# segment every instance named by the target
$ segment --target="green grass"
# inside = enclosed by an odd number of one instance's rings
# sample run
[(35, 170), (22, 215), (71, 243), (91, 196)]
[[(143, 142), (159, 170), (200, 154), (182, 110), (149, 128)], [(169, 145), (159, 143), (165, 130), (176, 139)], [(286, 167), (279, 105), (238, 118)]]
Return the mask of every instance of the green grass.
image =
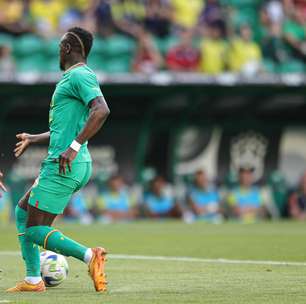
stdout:
[[(23, 265), (20, 257), (0, 254), (0, 303), (5, 300), (11, 303), (67, 304), (74, 303), (233, 303), (305, 303), (306, 289), (306, 266), (284, 266), (206, 263), (202, 262), (188, 262), (145, 260), (123, 260), (109, 258), (107, 269), (109, 288), (108, 294), (96, 294), (86, 273), (86, 265), (69, 258), (70, 272), (68, 279), (59, 287), (50, 289), (44, 294), (7, 294), (3, 291), (23, 277)], [(73, 224), (59, 225), (60, 229), (66, 234), (90, 246), (103, 245), (113, 254), (120, 254), (197, 257), (202, 258), (220, 258), (246, 260), (297, 261), (306, 262), (306, 224), (289, 222), (271, 223), (263, 223), (248, 225), (229, 223), (221, 225), (210, 225), (202, 223), (187, 225), (176, 222), (141, 222), (130, 224), (81, 226)], [(13, 226), (0, 227), (0, 251), (17, 250), (16, 234)]]

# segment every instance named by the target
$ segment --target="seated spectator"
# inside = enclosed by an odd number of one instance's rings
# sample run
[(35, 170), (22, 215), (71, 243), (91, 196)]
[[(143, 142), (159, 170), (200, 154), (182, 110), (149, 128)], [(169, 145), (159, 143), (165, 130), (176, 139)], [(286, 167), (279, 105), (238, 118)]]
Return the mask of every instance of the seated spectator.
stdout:
[(122, 177), (118, 175), (113, 175), (109, 180), (107, 189), (101, 193), (98, 203), (98, 213), (101, 217), (101, 220), (105, 222), (109, 222), (127, 220), (131, 220), (135, 218), (137, 214), (136, 208), (132, 207), (132, 199), (130, 194), (124, 183)]
[(226, 44), (224, 40), (219, 26), (217, 25), (212, 25), (207, 28), (207, 36), (202, 43), (201, 48), (201, 57), (200, 70), (204, 73), (214, 75), (224, 72), (225, 66)]
[(145, 73), (152, 73), (158, 71), (161, 67), (162, 63), (162, 59), (161, 55), (156, 47), (155, 47), (150, 35), (148, 33), (142, 32), (139, 36), (138, 45), (134, 59), (133, 66), (133, 68), (132, 66), (134, 72)]
[(192, 46), (192, 32), (184, 29), (181, 33), (181, 40), (179, 44), (170, 49), (166, 57), (167, 69), (174, 71), (197, 71), (200, 61), (200, 53), (197, 49)]
[(144, 20), (145, 14), (145, 5), (144, 1), (140, 0), (114, 0), (111, 4), (111, 11), (113, 20), (115, 25), (121, 32), (137, 37), (137, 36), (141, 30), (141, 23), (142, 25)]
[(178, 218), (182, 216), (182, 212), (181, 208), (171, 193), (167, 193), (167, 188), (165, 179), (161, 176), (157, 176), (151, 181), (150, 190), (144, 195), (143, 210), (145, 216), (151, 218)]
[(306, 218), (306, 171), (301, 179), (300, 184), (297, 190), (293, 191), (289, 196), (288, 205), (288, 213), (291, 218), (298, 220), (305, 220)]
[(196, 218), (205, 220), (213, 222), (218, 222), (221, 220), (220, 211), (220, 198), (218, 192), (214, 188), (209, 186), (208, 180), (205, 172), (201, 170), (198, 170), (195, 175), (193, 184), (190, 188), (187, 194), (187, 203), (190, 207), (196, 217)]
[(5, 46), (0, 46), (0, 72), (2, 73), (6, 73), (7, 75), (13, 73), (15, 69), (15, 66), (13, 60), (11, 56), (11, 50), (9, 47)]
[(277, 64), (283, 63), (287, 61), (289, 55), (284, 41), (282, 35), (281, 25), (277, 23), (272, 23), (268, 29), (268, 32), (262, 41), (262, 49), (265, 59), (268, 59)]
[(110, 0), (99, 0), (95, 8), (94, 14), (96, 18), (97, 30), (98, 33), (103, 37), (107, 37), (111, 35), (114, 31), (115, 26), (112, 14), (112, 10)]
[(144, 23), (145, 29), (149, 32), (154, 35), (162, 38), (168, 36), (170, 32), (172, 12), (168, 0), (147, 0), (146, 10), (146, 14), (144, 19)]
[(87, 207), (86, 200), (82, 189), (81, 191), (79, 191), (73, 195), (69, 204), (64, 213), (64, 215), (67, 219), (78, 220), (83, 224), (90, 224), (92, 221), (92, 217), (89, 212)]
[(266, 216), (266, 209), (264, 205), (264, 197), (263, 197), (259, 187), (255, 186), (254, 183), (253, 174), (254, 168), (246, 165), (240, 168), (239, 173), (239, 185), (230, 191), (226, 199), (226, 205), (228, 208), (228, 213), (229, 217), (230, 217), (242, 220), (246, 222), (253, 222)]
[(190, 29), (197, 25), (199, 17), (200, 14), (204, 4), (204, 0), (171, 0), (171, 3), (173, 11), (173, 20), (174, 24), (178, 26), (180, 28), (186, 28)]
[(242, 25), (239, 32), (239, 37), (234, 39), (230, 42), (228, 54), (228, 62), (230, 70), (236, 72), (241, 72), (247, 74), (253, 74), (259, 71), (261, 63), (261, 52), (260, 48), (252, 39), (252, 32), (251, 28), (247, 25)]
[(219, 0), (208, 0), (205, 5), (200, 15), (199, 20), (199, 25), (202, 26), (219, 26), (220, 30), (223, 34), (224, 36), (226, 33), (226, 27), (224, 17), (224, 13), (223, 15), (221, 4), (220, 6)]
[(306, 41), (305, 43), (306, 35), (306, 21), (304, 17), (303, 12), (300, 10), (295, 9), (292, 13), (292, 17), (285, 21), (283, 28), (284, 36), (288, 46), (292, 53), (292, 56), (305, 60), (306, 58)]
[(30, 15), (38, 32), (42, 35), (47, 37), (49, 36), (56, 35), (60, 19), (65, 13), (66, 6), (63, 1), (49, 0), (34, 0), (30, 1), (29, 10)]
[(4, 32), (14, 34), (20, 34), (25, 32), (28, 31), (28, 25), (25, 21), (23, 17), (26, 5), (26, 1), (14, 0), (1, 0), (0, 3), (0, 32)]

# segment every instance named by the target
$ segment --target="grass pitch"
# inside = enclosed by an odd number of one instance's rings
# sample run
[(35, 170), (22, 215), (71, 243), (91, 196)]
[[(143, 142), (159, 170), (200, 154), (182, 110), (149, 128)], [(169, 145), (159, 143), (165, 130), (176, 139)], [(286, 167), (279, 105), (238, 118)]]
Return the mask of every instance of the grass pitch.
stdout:
[[(306, 260), (306, 224), (286, 222), (274, 223), (261, 223), (249, 225), (230, 223), (219, 225), (212, 225), (201, 223), (189, 225), (177, 222), (139, 222), (127, 224), (82, 226), (73, 224), (57, 225), (65, 234), (90, 246), (103, 245), (115, 256), (108, 259), (107, 268), (109, 291), (105, 294), (96, 294), (86, 272), (86, 265), (69, 258), (70, 273), (67, 280), (60, 287), (50, 288), (45, 294), (6, 294), (4, 290), (23, 278), (24, 268), (20, 257), (15, 254), (18, 249), (14, 225), (0, 227), (0, 303), (46, 304), (75, 303), (177, 303), (278, 303), (306, 303), (306, 297)], [(276, 265), (272, 263), (245, 264), (239, 260), (301, 262), (300, 264)], [(155, 256), (164, 256), (162, 260), (132, 258), (128, 255)], [(166, 257), (192, 257), (198, 259), (182, 261), (170, 259)], [(223, 264), (214, 259), (238, 260), (236, 264)]]

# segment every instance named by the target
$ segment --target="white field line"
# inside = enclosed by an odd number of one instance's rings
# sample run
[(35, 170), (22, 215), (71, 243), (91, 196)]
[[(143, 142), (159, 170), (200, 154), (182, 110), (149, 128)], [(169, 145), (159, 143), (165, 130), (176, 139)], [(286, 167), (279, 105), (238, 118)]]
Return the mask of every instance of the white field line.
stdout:
[[(184, 257), (162, 256), (153, 256), (137, 255), (115, 254), (110, 254), (107, 256), (111, 259), (124, 260), (138, 260), (161, 261), (166, 261), (189, 262), (205, 263), (216, 264), (237, 264), (244, 265), (242, 264), (251, 265), (262, 265), (285, 266), (302, 266), (306, 267), (306, 262), (279, 261), (271, 261), (263, 260), (265, 261), (257, 260), (241, 260), (225, 259), (221, 258), (217, 259), (210, 259), (190, 257)], [(17, 251), (0, 251), (0, 256), (17, 256), (21, 253)]]

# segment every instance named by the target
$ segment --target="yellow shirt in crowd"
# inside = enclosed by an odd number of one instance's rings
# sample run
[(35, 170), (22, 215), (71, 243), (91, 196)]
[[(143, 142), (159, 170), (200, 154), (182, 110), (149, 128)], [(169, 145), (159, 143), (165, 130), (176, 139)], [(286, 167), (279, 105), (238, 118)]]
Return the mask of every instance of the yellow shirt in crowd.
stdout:
[(204, 41), (203, 41), (201, 45), (201, 59), (200, 68), (201, 72), (214, 75), (223, 72), (225, 67), (226, 44), (223, 40), (216, 40), (208, 39)]
[(174, 16), (174, 22), (184, 27), (189, 28), (194, 27), (197, 23), (201, 12), (203, 7), (204, 7), (205, 1), (201, 0), (171, 0), (172, 8), (173, 6)]
[(140, 2), (138, 2), (134, 0), (127, 0), (123, 2), (113, 2), (111, 7), (113, 18), (116, 20), (123, 20), (125, 15), (133, 16), (136, 20), (141, 20), (145, 17), (145, 13), (146, 13), (144, 4)]
[(10, 24), (14, 23), (18, 21), (22, 18), (24, 6), (23, 1), (17, 0), (6, 1), (4, 0), (0, 0), (0, 19), (5, 20), (6, 23)]
[(261, 52), (260, 48), (255, 42), (249, 41), (245, 41), (239, 38), (234, 40), (230, 43), (230, 46), (228, 52), (228, 61), (229, 69), (232, 71), (239, 71), (249, 62), (256, 61), (256, 62), (260, 61), (261, 57)]
[(56, 30), (57, 28), (60, 17), (64, 14), (66, 7), (66, 3), (65, 1), (57, 0), (43, 1), (39, 0), (34, 0), (30, 2), (30, 14), (32, 18), (37, 21), (42, 20), (50, 25), (51, 30)]

